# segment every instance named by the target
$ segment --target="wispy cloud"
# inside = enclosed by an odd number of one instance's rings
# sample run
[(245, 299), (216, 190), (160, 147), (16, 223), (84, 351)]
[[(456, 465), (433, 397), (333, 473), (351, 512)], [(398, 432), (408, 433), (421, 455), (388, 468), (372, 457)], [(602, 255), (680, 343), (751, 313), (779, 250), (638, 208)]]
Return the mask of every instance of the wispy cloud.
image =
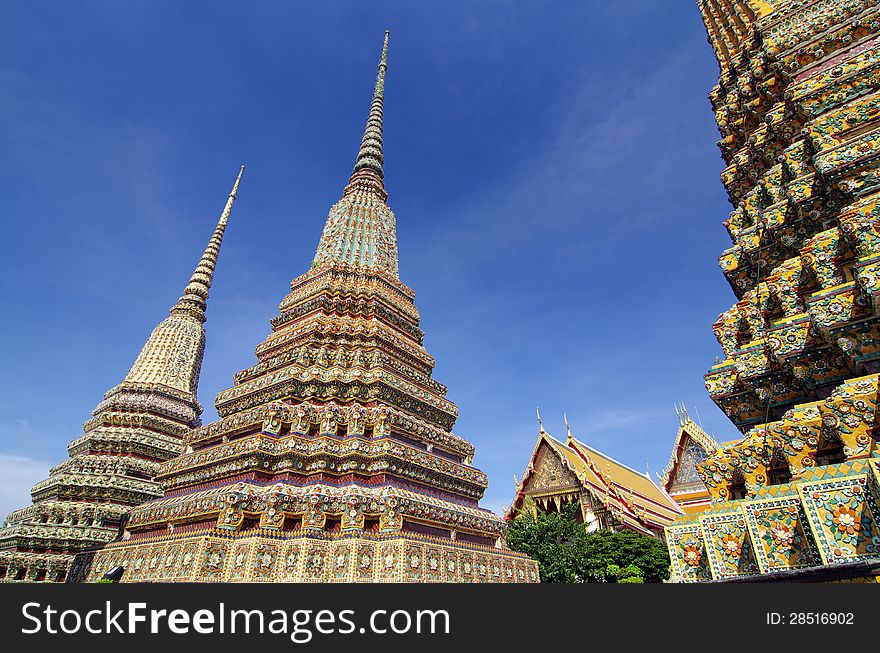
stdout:
[(31, 446), (34, 442), (38, 442), (43, 434), (33, 424), (29, 419), (17, 417), (15, 418), (0, 418), (0, 440), (4, 443), (7, 450), (21, 447), (22, 446)]
[[(428, 246), (437, 259), (446, 261), (446, 272), (462, 274), (472, 267), (520, 255), (525, 247), (548, 266), (589, 267), (591, 255), (623, 246), (631, 235), (670, 216), (670, 202), (656, 203), (657, 194), (673, 195), (685, 192), (690, 179), (669, 175), (670, 170), (686, 167), (697, 151), (702, 151), (704, 143), (693, 136), (695, 126), (687, 113), (678, 111), (676, 98), (689, 93), (691, 82), (683, 71), (692, 68), (695, 52), (685, 50), (674, 53), (640, 78), (630, 80), (632, 87), (611, 103), (600, 94), (613, 83), (594, 72), (584, 76), (576, 91), (553, 117), (546, 129), (532, 134), (534, 148), (527, 157), (510, 162), (508, 176), (487, 188), (481, 198), (469, 197), (457, 215), (446, 216)], [(566, 234), (562, 250), (558, 249), (560, 232)], [(450, 229), (450, 218), (463, 224)], [(551, 244), (554, 251), (540, 251)]]
[(619, 410), (605, 411), (591, 415), (589, 422), (585, 426), (591, 434), (600, 433), (649, 424), (659, 419), (669, 419), (670, 409), (666, 408), (638, 407), (636, 410), (628, 407)]

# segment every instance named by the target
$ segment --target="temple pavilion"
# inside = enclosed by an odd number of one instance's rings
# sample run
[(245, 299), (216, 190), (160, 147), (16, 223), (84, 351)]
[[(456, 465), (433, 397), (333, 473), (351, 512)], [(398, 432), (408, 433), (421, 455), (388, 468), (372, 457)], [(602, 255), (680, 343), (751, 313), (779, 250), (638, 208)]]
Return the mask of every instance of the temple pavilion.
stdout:
[(689, 514), (699, 512), (708, 507), (711, 502), (711, 496), (698, 470), (698, 466), (721, 447), (712, 436), (705, 432), (702, 427), (693, 421), (688, 414), (687, 409), (683, 406), (676, 406), (676, 412), (679, 419), (679, 427), (675, 437), (669, 461), (666, 467), (658, 477), (665, 492), (670, 495), (684, 512)]
[(510, 518), (528, 505), (544, 511), (557, 511), (567, 504), (578, 504), (577, 518), (590, 533), (601, 529), (618, 530), (627, 529), (660, 539), (664, 538), (664, 528), (684, 513), (672, 497), (652, 480), (647, 472), (639, 472), (576, 439), (566, 423), (567, 436), (565, 442), (555, 439), (544, 430), (543, 423), (539, 420), (539, 431), (535, 446), (521, 481), (516, 480), (516, 495), (507, 513)]

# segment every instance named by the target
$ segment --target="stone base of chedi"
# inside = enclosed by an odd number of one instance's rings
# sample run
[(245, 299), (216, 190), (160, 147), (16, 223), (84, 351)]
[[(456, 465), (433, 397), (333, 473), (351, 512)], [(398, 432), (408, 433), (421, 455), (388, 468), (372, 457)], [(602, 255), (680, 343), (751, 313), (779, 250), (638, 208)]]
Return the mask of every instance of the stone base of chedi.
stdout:
[(487, 529), (498, 520), (492, 513), (475, 508), (470, 515), (461, 515), (461, 507), (428, 500), (423, 495), (386, 487), (369, 490), (323, 486), (295, 488), (282, 484), (259, 490), (245, 484), (151, 504), (151, 510), (137, 514), (143, 521), (200, 504), (213, 525), (203, 522), (166, 529), (167, 534), (117, 542), (96, 554), (87, 579), (96, 580), (116, 565), (126, 569), (122, 581), (332, 582), (538, 582), (537, 564), (526, 556), (502, 548), (501, 536), (492, 546), (469, 541), (473, 536), (451, 530), (441, 536), (431, 533), (440, 529), (410, 521), (410, 517), (422, 516), (433, 521), (455, 519), (479, 521)]

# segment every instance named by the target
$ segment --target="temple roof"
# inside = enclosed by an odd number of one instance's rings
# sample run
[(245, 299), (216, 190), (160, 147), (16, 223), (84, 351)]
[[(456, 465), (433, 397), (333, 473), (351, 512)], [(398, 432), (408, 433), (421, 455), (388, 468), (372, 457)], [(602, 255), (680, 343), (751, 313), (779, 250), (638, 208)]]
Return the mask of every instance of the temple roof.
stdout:
[(713, 437), (707, 433), (697, 424), (690, 419), (685, 411), (679, 413), (680, 425), (675, 438), (669, 461), (663, 472), (657, 476), (664, 488), (668, 491), (676, 477), (685, 450), (689, 441), (695, 442), (707, 455), (713, 453), (722, 447)]
[(566, 443), (555, 439), (541, 428), (537, 442), (522, 482), (518, 486), (513, 509), (517, 509), (526, 495), (530, 479), (537, 469), (539, 453), (544, 447), (553, 452), (583, 487), (624, 525), (637, 531), (653, 534), (682, 513), (675, 501), (645, 474), (639, 472), (574, 438), (569, 431)]

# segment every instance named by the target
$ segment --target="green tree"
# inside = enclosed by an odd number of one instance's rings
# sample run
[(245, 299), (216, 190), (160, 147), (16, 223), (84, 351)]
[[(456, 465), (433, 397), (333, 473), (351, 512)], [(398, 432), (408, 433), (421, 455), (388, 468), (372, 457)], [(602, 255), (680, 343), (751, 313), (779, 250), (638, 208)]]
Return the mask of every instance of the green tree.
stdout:
[(632, 565), (622, 568), (618, 565), (614, 564), (609, 564), (606, 569), (605, 574), (605, 578), (607, 582), (627, 583), (644, 583), (643, 572), (639, 567)]
[(600, 564), (615, 564), (622, 568), (634, 566), (641, 570), (644, 582), (660, 582), (668, 580), (670, 561), (667, 547), (663, 541), (629, 530), (622, 530), (618, 532), (603, 530), (588, 536), (590, 543), (590, 555)]
[(566, 506), (558, 513), (545, 513), (534, 510), (531, 504), (527, 504), (508, 525), (507, 536), (507, 544), (513, 549), (527, 554), (538, 562), (542, 581), (550, 583), (570, 583), (583, 582), (584, 570), (580, 564), (583, 558), (582, 551), (586, 544), (586, 534), (582, 525), (578, 524), (574, 517), (575, 513), (571, 506)]
[(508, 523), (507, 542), (511, 549), (525, 553), (538, 562), (542, 582), (556, 583), (603, 582), (637, 583), (642, 582), (661, 582), (669, 578), (669, 556), (665, 544), (657, 539), (627, 530), (616, 532), (604, 530), (588, 535), (583, 525), (576, 520), (578, 504), (567, 504), (558, 512), (547, 513), (536, 510), (534, 504), (527, 499), (519, 513)]

